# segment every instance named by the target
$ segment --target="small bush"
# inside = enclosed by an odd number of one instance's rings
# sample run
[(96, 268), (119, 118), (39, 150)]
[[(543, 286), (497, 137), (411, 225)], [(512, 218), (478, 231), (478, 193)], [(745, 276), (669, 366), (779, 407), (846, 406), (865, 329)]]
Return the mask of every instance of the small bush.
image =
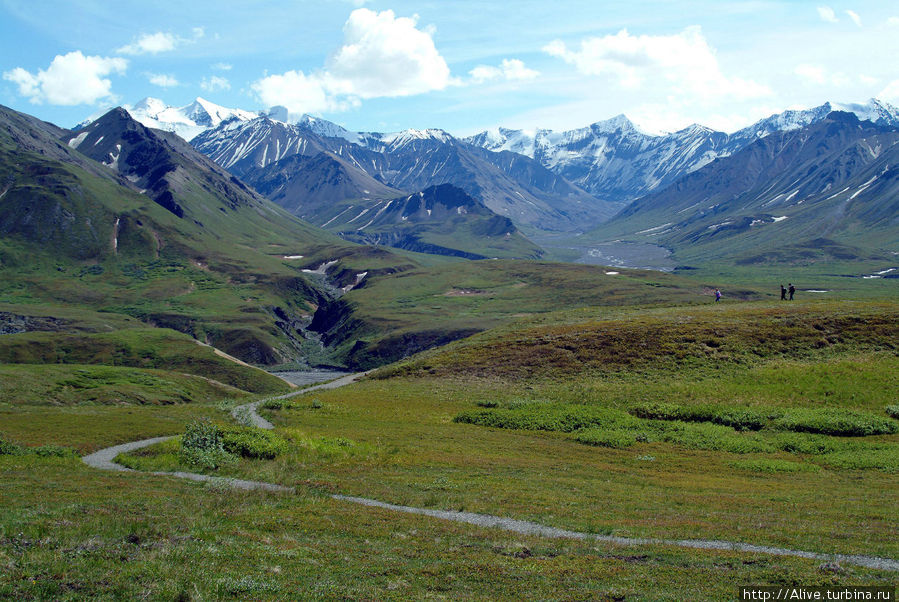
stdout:
[(664, 441), (690, 449), (697, 449), (727, 452), (741, 454), (773, 451), (771, 445), (756, 434), (739, 433), (728, 427), (709, 423), (657, 422), (651, 426), (657, 430), (657, 440)]
[(890, 405), (885, 407), (886, 413), (891, 417), (895, 419), (899, 419), (899, 405)]
[(707, 422), (731, 427), (739, 431), (750, 430), (756, 431), (764, 428), (772, 419), (783, 414), (776, 410), (762, 410), (751, 408), (740, 408), (710, 405), (682, 406), (675, 404), (652, 402), (633, 405), (628, 411), (632, 415), (646, 419), (672, 421), (695, 422)]
[(771, 473), (786, 472), (815, 472), (820, 471), (820, 467), (814, 464), (803, 463), (777, 459), (766, 459), (749, 459), (730, 462), (729, 465), (735, 468), (755, 472)]
[(899, 446), (893, 445), (889, 447), (860, 449), (826, 454), (820, 457), (818, 461), (827, 466), (836, 468), (861, 470), (874, 469), (892, 473), (899, 472)]
[(770, 439), (777, 450), (793, 453), (816, 455), (831, 453), (836, 451), (845, 450), (847, 446), (846, 442), (828, 436), (806, 433), (785, 432), (774, 434)]
[(27, 453), (26, 449), (21, 446), (15, 444), (7, 441), (0, 437), (0, 455), (21, 456)]
[(638, 426), (640, 421), (622, 411), (591, 406), (575, 405), (530, 404), (510, 409), (494, 409), (465, 412), (455, 417), (454, 421), (498, 428), (521, 430), (535, 430), (565, 432), (573, 432), (592, 427), (615, 428), (629, 428)]
[(288, 447), (287, 441), (274, 432), (253, 428), (238, 428), (230, 427), (221, 430), (222, 438), (222, 446), (225, 452), (241, 457), (253, 459), (272, 459), (287, 451)]
[(493, 400), (481, 400), (476, 402), (477, 406), (485, 408), (497, 408), (499, 405), (497, 401)]
[(77, 453), (71, 448), (54, 445), (49, 445), (34, 447), (21, 446), (11, 442), (7, 441), (0, 437), (0, 455), (20, 456), (31, 455), (35, 455), (39, 457), (77, 457)]
[(262, 409), (273, 410), (281, 410), (290, 406), (290, 401), (281, 399), (271, 399), (262, 403), (261, 406)]
[(232, 461), (232, 457), (225, 451), (222, 431), (218, 426), (207, 421), (194, 421), (188, 425), (181, 439), (181, 448), (179, 454), (181, 460), (190, 465), (206, 469), (216, 469), (223, 465)]
[(575, 440), (584, 444), (619, 449), (623, 449), (629, 447), (638, 441), (635, 433), (629, 431), (615, 430), (610, 431), (595, 429), (586, 429), (578, 432), (575, 436)]
[(652, 402), (647, 402), (634, 405), (628, 409), (628, 413), (641, 418), (653, 420), (680, 420), (680, 413), (681, 407), (675, 404)]
[(79, 455), (73, 449), (61, 446), (53, 445), (46, 445), (32, 448), (28, 451), (40, 457), (59, 457), (63, 458), (76, 457)]
[(797, 408), (785, 412), (783, 416), (775, 420), (773, 424), (774, 429), (800, 432), (817, 433), (835, 436), (846, 436), (855, 437), (886, 434), (893, 434), (899, 431), (899, 426), (891, 420), (871, 414), (835, 409), (819, 409)]

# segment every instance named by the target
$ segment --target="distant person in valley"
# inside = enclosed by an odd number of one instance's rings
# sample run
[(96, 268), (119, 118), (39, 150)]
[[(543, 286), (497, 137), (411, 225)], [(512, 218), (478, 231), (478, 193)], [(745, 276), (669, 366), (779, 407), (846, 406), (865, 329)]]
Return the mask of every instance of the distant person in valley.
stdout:
[(795, 291), (795, 287), (790, 282), (788, 291), (789, 293), (789, 300), (792, 301), (794, 296)]
[(715, 302), (721, 301), (720, 300), (722, 295), (719, 289), (716, 289), (715, 292)]
[(786, 300), (787, 290), (781, 283), (780, 287), (781, 295), (781, 300)]

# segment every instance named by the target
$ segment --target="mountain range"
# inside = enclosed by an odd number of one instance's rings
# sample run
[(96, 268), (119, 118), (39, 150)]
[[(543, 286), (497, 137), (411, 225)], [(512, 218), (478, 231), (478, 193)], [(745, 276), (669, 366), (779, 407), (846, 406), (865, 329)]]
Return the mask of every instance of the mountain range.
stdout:
[(841, 105), (829, 103), (807, 110), (790, 110), (771, 116), (730, 134), (695, 125), (673, 133), (662, 135), (651, 135), (641, 132), (623, 115), (579, 129), (561, 132), (542, 130), (531, 132), (501, 128), (483, 132), (465, 139), (469, 143), (494, 151), (506, 150), (533, 158), (546, 167), (599, 198), (623, 204), (665, 187), (681, 177), (698, 169), (718, 158), (728, 156), (757, 140), (773, 133), (797, 130), (822, 120), (834, 110), (844, 110), (879, 125), (899, 126), (899, 109), (886, 103), (873, 99), (866, 104)]
[[(344, 180), (355, 182), (352, 186), (333, 189), (334, 201), (367, 197), (378, 200), (397, 196), (383, 187), (404, 193), (414, 193), (434, 185), (453, 184), (500, 216), (510, 218), (521, 228), (571, 230), (585, 222), (599, 222), (612, 216), (621, 206), (600, 201), (529, 158), (512, 153), (494, 153), (462, 141), (441, 130), (411, 130), (395, 134), (352, 133), (322, 120), (307, 118), (296, 124), (287, 124), (265, 116), (248, 121), (233, 119), (194, 137), (191, 142), (195, 148), (250, 184), (279, 177), (272, 172), (284, 174), (284, 159), (296, 155), (313, 157), (324, 152), (340, 162)], [(297, 207), (317, 183), (310, 180), (306, 190), (281, 190), (278, 202), (287, 207)]]
[[(772, 133), (793, 131), (821, 121), (834, 110), (842, 109), (881, 126), (899, 126), (899, 109), (874, 98), (866, 104), (841, 105), (829, 103), (807, 110), (790, 110), (771, 116), (729, 135), (696, 124), (672, 134), (652, 135), (641, 132), (623, 115), (571, 131), (538, 130), (534, 132), (499, 128), (461, 139), (439, 129), (405, 131), (394, 133), (352, 132), (323, 119), (305, 116), (293, 125), (277, 119), (287, 112), (277, 107), (265, 115), (219, 107), (201, 99), (180, 109), (155, 110), (158, 125), (168, 130), (188, 120), (203, 131), (190, 139), (197, 149), (253, 186), (265, 188), (280, 180), (276, 201), (300, 216), (305, 198), (316, 202), (329, 195), (333, 200), (366, 199), (375, 202), (441, 184), (452, 183), (502, 217), (507, 217), (527, 233), (546, 231), (579, 232), (603, 222), (635, 200), (663, 188), (719, 158), (725, 157)], [(332, 158), (316, 160), (325, 169), (319, 178), (309, 161), (294, 159), (292, 164), (271, 166), (292, 155), (313, 156), (329, 152)], [(198, 113), (197, 106), (205, 107), (202, 126), (190, 116)], [(160, 100), (146, 99), (137, 106), (165, 106)], [(211, 115), (223, 118), (216, 124)], [(286, 186), (288, 176), (295, 181)]]
[(595, 240), (622, 239), (664, 245), (683, 258), (711, 260), (726, 258), (745, 264), (872, 259), (894, 261), (899, 244), (899, 127), (859, 120), (854, 113), (835, 111), (804, 127), (775, 132), (760, 138), (728, 156), (719, 158), (659, 191), (636, 200), (612, 220), (585, 235)]

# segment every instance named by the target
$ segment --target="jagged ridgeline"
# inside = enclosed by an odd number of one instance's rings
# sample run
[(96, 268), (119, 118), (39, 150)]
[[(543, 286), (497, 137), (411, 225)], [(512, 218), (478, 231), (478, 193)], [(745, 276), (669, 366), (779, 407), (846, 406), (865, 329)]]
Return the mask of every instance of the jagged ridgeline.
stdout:
[(0, 108), (0, 265), (0, 302), (18, 308), (78, 307), (86, 312), (71, 322), (90, 321), (92, 312), (114, 315), (137, 319), (135, 325), (169, 328), (211, 344), (245, 361), (269, 365), (301, 357), (295, 326), (310, 318), (326, 294), (301, 271), (300, 254), (314, 261), (317, 250), (329, 255), (346, 246), (340, 239), (303, 222), (263, 198), (172, 134), (146, 128), (131, 119), (126, 112), (116, 109), (83, 129), (70, 132), (5, 108)]
[(686, 176), (665, 189), (635, 201), (613, 219), (586, 236), (598, 240), (617, 238), (661, 244), (676, 251), (674, 256), (692, 261), (706, 261), (724, 258), (741, 265), (853, 261), (893, 262), (899, 237), (896, 217), (899, 213), (899, 129), (894, 125), (861, 121), (854, 113), (835, 111), (815, 122), (795, 130), (770, 133), (728, 157), (719, 159)]

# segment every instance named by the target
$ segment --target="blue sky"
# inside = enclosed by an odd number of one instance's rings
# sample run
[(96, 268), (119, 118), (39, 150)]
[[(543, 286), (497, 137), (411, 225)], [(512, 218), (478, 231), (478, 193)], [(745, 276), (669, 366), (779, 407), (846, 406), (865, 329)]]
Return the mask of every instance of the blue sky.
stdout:
[(624, 113), (646, 131), (675, 130), (695, 122), (728, 132), (786, 108), (812, 107), (826, 101), (863, 102), (874, 96), (899, 105), (899, 4), (882, 0), (838, 3), (831, 1), (620, 1), (576, 0), (499, 2), (464, 0), (398, 1), (306, 0), (157, 0), (140, 2), (87, 0), (0, 0), (0, 103), (68, 128), (108, 106), (135, 103), (148, 95), (180, 107), (200, 96), (223, 106), (255, 110), (280, 103), (294, 114), (311, 113), (359, 131), (438, 127), (463, 136), (491, 127), (570, 129)]

